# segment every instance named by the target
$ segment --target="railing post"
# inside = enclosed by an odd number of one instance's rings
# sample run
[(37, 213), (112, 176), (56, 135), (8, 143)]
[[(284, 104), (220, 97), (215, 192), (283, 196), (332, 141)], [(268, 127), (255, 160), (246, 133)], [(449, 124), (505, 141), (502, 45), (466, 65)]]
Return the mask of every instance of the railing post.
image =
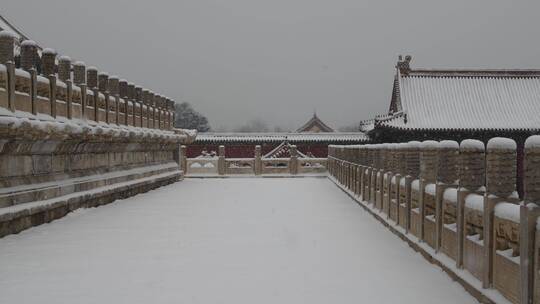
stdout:
[(84, 62), (79, 61), (74, 63), (73, 67), (74, 71), (73, 75), (74, 77), (74, 83), (80, 88), (81, 96), (81, 118), (85, 119), (86, 117), (86, 106), (87, 94), (86, 87), (87, 89), (86, 82), (86, 67), (84, 63)]
[(290, 150), (291, 157), (289, 163), (290, 174), (293, 175), (299, 174), (298, 173), (298, 163), (297, 148), (295, 145), (291, 145)]
[(5, 64), (9, 62), (14, 62), (14, 48), (15, 38), (14, 34), (8, 31), (0, 31), (0, 64)]
[(425, 189), (427, 185), (436, 183), (438, 167), (438, 156), (439, 142), (429, 140), (422, 142), (420, 156), (420, 172), (419, 191), (420, 197), (419, 201), (420, 215), (420, 238), (422, 241), (426, 241), (425, 229), (426, 215), (427, 217), (426, 199), (425, 201), (426, 193)]
[(31, 68), (29, 71), (30, 75), (31, 85), (30, 89), (31, 105), (31, 110), (32, 114), (36, 115), (37, 113), (37, 107), (36, 103), (37, 99), (37, 73), (35, 69)]
[(459, 177), (458, 173), (459, 145), (456, 141), (445, 140), (440, 142), (437, 180), (436, 187), (435, 208), (436, 206), (435, 217), (436, 228), (435, 235), (435, 250), (439, 251), (441, 247), (442, 237), (442, 230), (444, 222), (443, 205), (443, 197), (444, 191), (448, 188), (457, 186), (456, 183)]
[(224, 175), (226, 174), (226, 170), (225, 151), (225, 146), (221, 145), (218, 149), (218, 174), (220, 175)]
[(255, 175), (261, 175), (262, 173), (262, 166), (261, 151), (261, 147), (262, 146), (259, 145), (255, 146), (255, 150), (254, 167), (254, 171)]
[(180, 147), (179, 164), (181, 170), (183, 170), (185, 175), (189, 174), (188, 173), (187, 160), (187, 148), (185, 145), (181, 145)]
[(459, 163), (459, 184), (457, 196), (457, 213), (456, 218), (457, 241), (458, 239), (457, 248), (456, 266), (459, 268), (463, 268), (464, 259), (465, 226), (465, 198), (472, 192), (478, 191), (485, 184), (485, 149), (484, 145), (481, 141), (468, 139), (460, 142)]
[(71, 120), (72, 114), (72, 106), (71, 101), (72, 103), (71, 97), (72, 93), (71, 72), (71, 58), (67, 56), (61, 56), (58, 60), (58, 79), (66, 84), (66, 88), (67, 94), (65, 102), (66, 102), (66, 117)]
[(114, 99), (114, 104), (115, 102), (114, 109), (113, 123), (120, 125), (119, 118), (119, 98), (120, 100), (119, 93), (119, 78), (116, 76), (111, 76), (109, 79), (108, 86), (108, 90), (110, 94)]
[(486, 178), (486, 194), (484, 198), (484, 209), (483, 214), (484, 228), (483, 226), (484, 242), (483, 288), (487, 288), (491, 287), (493, 280), (494, 242), (494, 212), (495, 206), (500, 199), (509, 197), (516, 190), (516, 143), (512, 139), (504, 138), (493, 138), (489, 140), (487, 147)]
[(56, 81), (57, 79), (55, 75), (49, 75), (48, 78), (49, 78), (50, 90), (50, 107), (51, 116), (55, 118), (56, 118), (57, 103), (56, 102), (56, 90), (57, 92)]
[(535, 289), (534, 282), (534, 276), (536, 260), (535, 251), (535, 240), (537, 240), (536, 232), (537, 220), (540, 214), (540, 136), (536, 135), (528, 138), (525, 143), (524, 170), (524, 200), (520, 207), (520, 262), (521, 272), (520, 270), (521, 303), (532, 303)]
[(0, 31), (0, 64), (4, 64), (6, 66), (7, 74), (7, 87), (8, 107), (13, 113), (15, 110), (15, 83), (16, 77), (15, 73), (14, 56), (14, 52), (15, 36), (11, 32), (5, 31)]
[(66, 79), (67, 94), (66, 99), (67, 113), (67, 117), (68, 119), (72, 119), (73, 113), (73, 107), (72, 103), (73, 93), (73, 86), (72, 81), (68, 79), (67, 81)]
[(139, 109), (139, 121), (137, 122), (134, 121), (134, 126), (142, 127), (143, 123), (143, 110), (142, 93), (143, 95), (142, 87), (138, 86), (135, 86), (134, 93), (134, 111), (136, 105)]
[(125, 126), (129, 125), (129, 96), (128, 90), (129, 92), (129, 86), (127, 80), (123, 79), (119, 81), (118, 88), (120, 98), (124, 101), (124, 111), (123, 109), (124, 118), (122, 122)]
[(41, 74), (46, 77), (50, 75), (55, 73), (56, 59), (56, 55), (57, 55), (55, 50), (50, 48), (45, 48), (47, 49), (43, 49), (42, 54), (41, 60), (42, 62), (42, 69)]
[(407, 143), (406, 158), (406, 167), (405, 190), (406, 191), (405, 198), (406, 209), (405, 226), (406, 233), (409, 233), (411, 226), (412, 199), (412, 182), (419, 178), (420, 166), (420, 156), (419, 152), (421, 143), (417, 141), (412, 141)]
[(136, 110), (135, 91), (135, 85), (132, 83), (128, 83), (127, 91), (128, 97), (127, 99), (131, 102), (131, 111), (129, 111), (129, 103), (126, 104), (126, 112), (130, 114), (132, 118), (132, 126), (136, 126)]
[(15, 69), (15, 64), (11, 61), (5, 62), (7, 74), (8, 96), (8, 107), (13, 113), (15, 110), (15, 84), (16, 80)]
[[(100, 92), (104, 95), (105, 101), (105, 122), (109, 124), (109, 100), (108, 85), (108, 81), (109, 75), (103, 72), (98, 74), (98, 88)], [(97, 100), (99, 101), (99, 94)], [(98, 111), (98, 116), (99, 114), (99, 109)], [(98, 121), (97, 118), (96, 121)]]
[(96, 68), (94, 67), (89, 67), (87, 70), (87, 83), (88, 87), (92, 90), (93, 94), (93, 101), (94, 115), (94, 119), (97, 123), (99, 121), (98, 114), (99, 113), (98, 108), (98, 97), (99, 92), (97, 88), (98, 82), (98, 73)]

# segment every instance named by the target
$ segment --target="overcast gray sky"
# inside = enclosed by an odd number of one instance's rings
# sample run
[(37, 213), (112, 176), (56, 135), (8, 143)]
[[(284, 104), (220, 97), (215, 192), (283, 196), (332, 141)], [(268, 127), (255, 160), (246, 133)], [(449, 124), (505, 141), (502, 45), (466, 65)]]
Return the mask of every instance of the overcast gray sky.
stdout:
[(540, 1), (480, 0), (410, 0), (325, 0), (170, 0), (138, 1), (132, 0), (2, 0), (0, 13), (45, 47), (52, 47), (65, 54), (180, 101), (189, 101), (198, 110), (207, 115), (213, 127), (233, 127), (251, 119), (260, 118), (272, 125), (281, 125), (293, 129), (304, 123), (316, 108), (320, 117), (333, 127), (348, 125), (386, 111), (389, 103), (396, 59), (399, 54), (412, 54), (414, 67), (540, 68)]

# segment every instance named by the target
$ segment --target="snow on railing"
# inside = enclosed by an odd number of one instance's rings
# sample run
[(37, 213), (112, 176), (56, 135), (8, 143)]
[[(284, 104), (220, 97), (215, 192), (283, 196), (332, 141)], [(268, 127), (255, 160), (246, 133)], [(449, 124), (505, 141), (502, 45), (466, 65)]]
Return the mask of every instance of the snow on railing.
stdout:
[[(513, 140), (505, 138), (492, 138), (486, 146), (478, 140), (464, 140), (461, 144), (451, 141), (398, 144), (380, 144), (347, 146), (330, 144), (327, 168), (332, 178), (364, 204), (385, 214), (389, 221), (420, 242), (424, 242), (436, 252), (441, 252), (454, 261), (457, 269), (462, 267), (480, 282), (484, 289), (493, 286), (503, 296), (515, 303), (532, 303), (534, 290), (540, 290), (540, 246), (540, 219), (540, 136), (533, 136), (527, 139), (524, 148), (524, 198), (520, 199), (516, 191), (517, 145)], [(540, 303), (540, 293), (537, 293), (535, 301)]]
[(87, 69), (83, 62), (72, 62), (70, 58), (66, 56), (57, 57), (56, 52), (50, 48), (38, 52), (38, 47), (33, 41), (27, 40), (22, 42), (20, 46), (20, 54), (15, 55), (15, 36), (8, 31), (0, 31), (0, 106), (14, 113), (18, 111), (34, 114), (34, 119), (39, 120), (39, 115), (46, 115), (53, 118), (62, 117), (69, 119), (87, 120), (96, 124), (102, 123), (155, 129), (172, 130), (174, 121), (174, 101), (166, 97), (147, 90), (114, 76), (109, 77), (107, 73), (98, 73), (97, 69), (92, 67)]
[(195, 176), (199, 175), (210, 176), (245, 175), (313, 175), (326, 175), (327, 171), (326, 167), (327, 163), (327, 158), (317, 158), (299, 157), (300, 153), (296, 150), (296, 146), (291, 145), (290, 157), (276, 158), (265, 158), (261, 156), (260, 150), (260, 146), (255, 146), (255, 157), (251, 158), (225, 158), (225, 146), (220, 146), (219, 152), (217, 156), (186, 158), (186, 146), (181, 146), (181, 158), (180, 162), (182, 169), (187, 176)]

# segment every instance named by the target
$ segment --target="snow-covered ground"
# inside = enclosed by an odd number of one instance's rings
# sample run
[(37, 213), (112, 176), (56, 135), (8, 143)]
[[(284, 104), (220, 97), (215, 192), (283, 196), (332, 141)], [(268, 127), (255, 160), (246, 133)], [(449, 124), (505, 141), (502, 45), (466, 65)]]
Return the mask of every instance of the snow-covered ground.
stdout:
[(367, 213), (326, 178), (243, 178), (239, 179), (190, 179), (102, 207), (78, 211), (58, 221), (0, 239), (0, 298), (2, 303), (236, 303), (311, 303), (477, 303), (467, 292), (438, 268), (428, 263)]

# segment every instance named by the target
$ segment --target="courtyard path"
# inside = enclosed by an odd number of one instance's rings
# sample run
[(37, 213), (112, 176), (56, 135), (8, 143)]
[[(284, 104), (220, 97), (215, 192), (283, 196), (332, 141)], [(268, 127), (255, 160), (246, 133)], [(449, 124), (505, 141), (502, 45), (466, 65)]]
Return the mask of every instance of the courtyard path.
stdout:
[(0, 298), (2, 303), (232, 303), (236, 304), (269, 303), (337, 303), (477, 303), (470, 295), (437, 267), (432, 266), (373, 218), (326, 178), (231, 178), (227, 179), (190, 179), (102, 207), (77, 211), (60, 220), (0, 239)]

